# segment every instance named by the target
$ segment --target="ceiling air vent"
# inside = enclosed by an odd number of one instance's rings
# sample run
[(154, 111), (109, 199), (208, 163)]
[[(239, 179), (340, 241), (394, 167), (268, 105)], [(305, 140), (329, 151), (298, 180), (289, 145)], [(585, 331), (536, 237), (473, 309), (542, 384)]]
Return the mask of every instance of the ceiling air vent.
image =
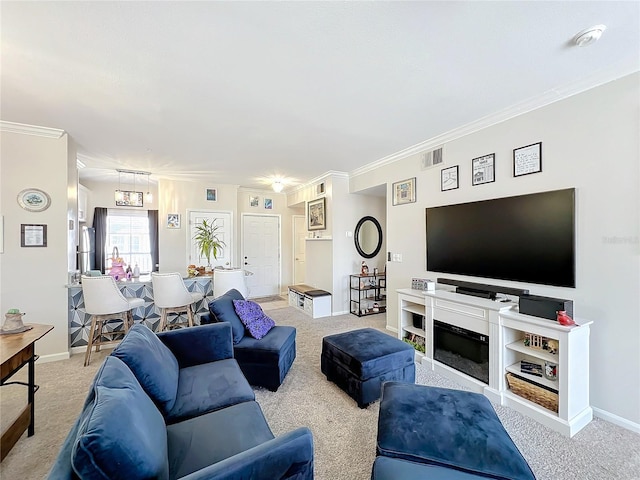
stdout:
[(443, 147), (438, 148), (428, 152), (423, 152), (421, 159), (421, 166), (422, 170), (424, 170), (436, 166), (443, 164)]

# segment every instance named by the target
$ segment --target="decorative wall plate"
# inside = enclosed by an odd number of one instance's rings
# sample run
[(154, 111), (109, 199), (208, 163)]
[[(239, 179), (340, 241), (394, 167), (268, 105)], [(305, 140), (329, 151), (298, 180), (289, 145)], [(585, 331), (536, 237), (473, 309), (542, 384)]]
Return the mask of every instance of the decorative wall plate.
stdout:
[(50, 206), (51, 202), (50, 196), (45, 192), (41, 190), (32, 188), (22, 190), (18, 195), (17, 200), (18, 204), (24, 209), (29, 211), (36, 212), (44, 211)]

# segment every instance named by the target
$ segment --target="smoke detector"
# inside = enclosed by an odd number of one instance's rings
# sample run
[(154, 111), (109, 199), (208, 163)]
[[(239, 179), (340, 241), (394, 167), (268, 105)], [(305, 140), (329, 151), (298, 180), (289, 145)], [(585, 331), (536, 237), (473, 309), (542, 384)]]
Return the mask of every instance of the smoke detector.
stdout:
[(581, 31), (575, 35), (573, 40), (576, 45), (580, 47), (587, 46), (598, 41), (607, 27), (604, 25), (597, 25)]

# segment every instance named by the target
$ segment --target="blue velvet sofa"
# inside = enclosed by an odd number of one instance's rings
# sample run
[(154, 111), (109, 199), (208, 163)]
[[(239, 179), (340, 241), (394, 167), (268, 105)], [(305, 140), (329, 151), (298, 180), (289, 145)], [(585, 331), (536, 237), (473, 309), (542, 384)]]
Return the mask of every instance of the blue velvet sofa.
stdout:
[(248, 335), (243, 323), (235, 312), (233, 300), (244, 300), (243, 296), (239, 291), (232, 289), (209, 303), (210, 314), (201, 315), (200, 324), (208, 324), (214, 322), (228, 322), (232, 328), (234, 357), (237, 361), (243, 373), (251, 385), (263, 387), (275, 392), (284, 380), (296, 357), (296, 328), (289, 326), (275, 326), (262, 338), (258, 340)]
[(311, 432), (303, 427), (276, 438), (271, 431), (250, 387), (233, 356), (230, 324), (221, 323), (169, 331), (156, 335), (143, 325), (135, 325), (103, 364), (95, 377), (79, 417), (70, 431), (48, 476), (52, 479), (248, 479), (313, 479), (313, 442)]
[(534, 474), (503, 426), (488, 399), (482, 394), (459, 390), (395, 382), (388, 382), (383, 384), (378, 423), (377, 448), (377, 457), (373, 465), (372, 480), (410, 480), (421, 478), (436, 480), (477, 480), (481, 479), (514, 480), (535, 480)]

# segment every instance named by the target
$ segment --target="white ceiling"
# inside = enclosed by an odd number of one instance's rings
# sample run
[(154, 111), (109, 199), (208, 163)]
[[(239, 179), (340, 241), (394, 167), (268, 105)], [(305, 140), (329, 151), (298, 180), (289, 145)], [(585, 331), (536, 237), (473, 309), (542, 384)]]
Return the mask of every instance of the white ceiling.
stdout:
[[(267, 185), (272, 177), (284, 177), (288, 189), (331, 170), (349, 172), (476, 120), (525, 105), (554, 100), (640, 69), (640, 2), (537, 2), (382, 2), (1, 2), (1, 120), (64, 129), (77, 141), (80, 159), (89, 167), (81, 171), (81, 178), (115, 175), (116, 168), (152, 171), (152, 179), (208, 176), (216, 182), (254, 187)], [(601, 23), (608, 27), (599, 43), (583, 48), (571, 46), (571, 38), (582, 29)]]

